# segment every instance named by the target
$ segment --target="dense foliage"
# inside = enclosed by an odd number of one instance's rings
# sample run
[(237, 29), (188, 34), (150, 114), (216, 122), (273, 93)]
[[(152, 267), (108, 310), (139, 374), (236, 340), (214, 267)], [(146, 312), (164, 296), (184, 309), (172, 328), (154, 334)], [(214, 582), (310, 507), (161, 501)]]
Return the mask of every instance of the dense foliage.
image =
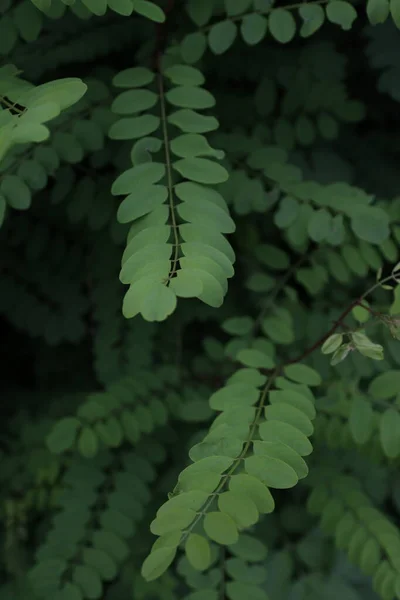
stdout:
[(259, 0), (0, 0), (0, 312), (2, 404), (0, 494), (0, 600), (331, 600), (400, 600), (400, 284), (400, 199), (399, 195), (400, 0), (321, 0), (294, 4)]

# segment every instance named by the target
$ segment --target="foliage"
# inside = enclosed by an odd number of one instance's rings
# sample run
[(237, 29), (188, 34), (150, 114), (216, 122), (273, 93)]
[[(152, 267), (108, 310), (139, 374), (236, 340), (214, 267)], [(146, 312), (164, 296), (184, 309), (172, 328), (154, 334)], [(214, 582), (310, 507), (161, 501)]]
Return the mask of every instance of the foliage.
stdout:
[(400, 599), (400, 301), (398, 143), (400, 0), (319, 0), (294, 4), (261, 0), (5, 0), (0, 3), (0, 120), (1, 374), (4, 423), (1, 433), (0, 539), (2, 550), (0, 593), (5, 600), (224, 600)]

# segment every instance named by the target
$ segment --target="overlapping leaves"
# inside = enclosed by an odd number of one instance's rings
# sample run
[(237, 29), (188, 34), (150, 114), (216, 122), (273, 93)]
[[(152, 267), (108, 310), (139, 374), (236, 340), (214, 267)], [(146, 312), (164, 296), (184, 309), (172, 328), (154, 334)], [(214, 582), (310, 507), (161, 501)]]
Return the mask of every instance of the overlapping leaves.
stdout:
[[(177, 297), (197, 297), (214, 308), (220, 306), (227, 290), (227, 279), (233, 276), (234, 253), (223, 234), (232, 233), (235, 227), (222, 196), (211, 187), (226, 180), (229, 173), (215, 160), (223, 158), (223, 153), (211, 147), (203, 134), (217, 127), (216, 119), (197, 112), (213, 107), (216, 100), (202, 86), (204, 79), (200, 71), (186, 65), (173, 65), (156, 78), (154, 73), (141, 67), (125, 70), (114, 77), (114, 85), (128, 89), (120, 93), (113, 103), (112, 110), (119, 115), (135, 115), (121, 118), (111, 127), (110, 138), (135, 141), (131, 153), (132, 166), (115, 180), (112, 189), (114, 195), (127, 195), (120, 205), (117, 216), (121, 223), (133, 223), (130, 229), (127, 246), (122, 258), (121, 281), (130, 286), (125, 296), (123, 307), (124, 316), (130, 318), (140, 313), (148, 321), (162, 321), (175, 310)], [(164, 91), (163, 76), (169, 84), (169, 89)], [(173, 128), (179, 132), (172, 136), (170, 132)]]

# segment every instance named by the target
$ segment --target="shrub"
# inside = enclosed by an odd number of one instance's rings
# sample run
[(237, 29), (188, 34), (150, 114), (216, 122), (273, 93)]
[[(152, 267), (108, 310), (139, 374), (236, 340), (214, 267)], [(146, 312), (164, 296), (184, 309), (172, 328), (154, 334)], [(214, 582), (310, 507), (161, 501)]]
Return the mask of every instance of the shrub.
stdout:
[(292, 600), (400, 598), (400, 352), (400, 292), (397, 112), (400, 99), (400, 0), (370, 0), (365, 4), (334, 0), (286, 4), (263, 0), (5, 0), (0, 3), (0, 233), (3, 424), (1, 442), (1, 598), (5, 600), (174, 600)]

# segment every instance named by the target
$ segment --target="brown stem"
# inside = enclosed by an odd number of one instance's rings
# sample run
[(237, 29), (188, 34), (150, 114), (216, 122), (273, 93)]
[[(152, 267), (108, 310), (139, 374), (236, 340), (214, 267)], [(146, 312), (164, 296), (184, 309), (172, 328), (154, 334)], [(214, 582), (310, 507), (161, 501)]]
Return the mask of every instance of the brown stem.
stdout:
[(343, 321), (355, 306), (360, 305), (361, 299), (356, 299), (345, 309), (334, 324), (329, 331), (320, 338), (310, 347), (305, 350), (300, 356), (296, 358), (286, 362), (283, 366), (285, 366), (296, 363), (300, 362), (310, 355), (324, 343), (336, 330), (339, 326), (343, 325)]
[(158, 72), (160, 72), (161, 66), (160, 64), (161, 58), (165, 48), (167, 40), (168, 28), (167, 30), (168, 14), (174, 9), (175, 0), (168, 0), (167, 6), (165, 7), (164, 11), (166, 18), (164, 22), (157, 25), (156, 34), (156, 40), (152, 63), (153, 63), (153, 69)]

